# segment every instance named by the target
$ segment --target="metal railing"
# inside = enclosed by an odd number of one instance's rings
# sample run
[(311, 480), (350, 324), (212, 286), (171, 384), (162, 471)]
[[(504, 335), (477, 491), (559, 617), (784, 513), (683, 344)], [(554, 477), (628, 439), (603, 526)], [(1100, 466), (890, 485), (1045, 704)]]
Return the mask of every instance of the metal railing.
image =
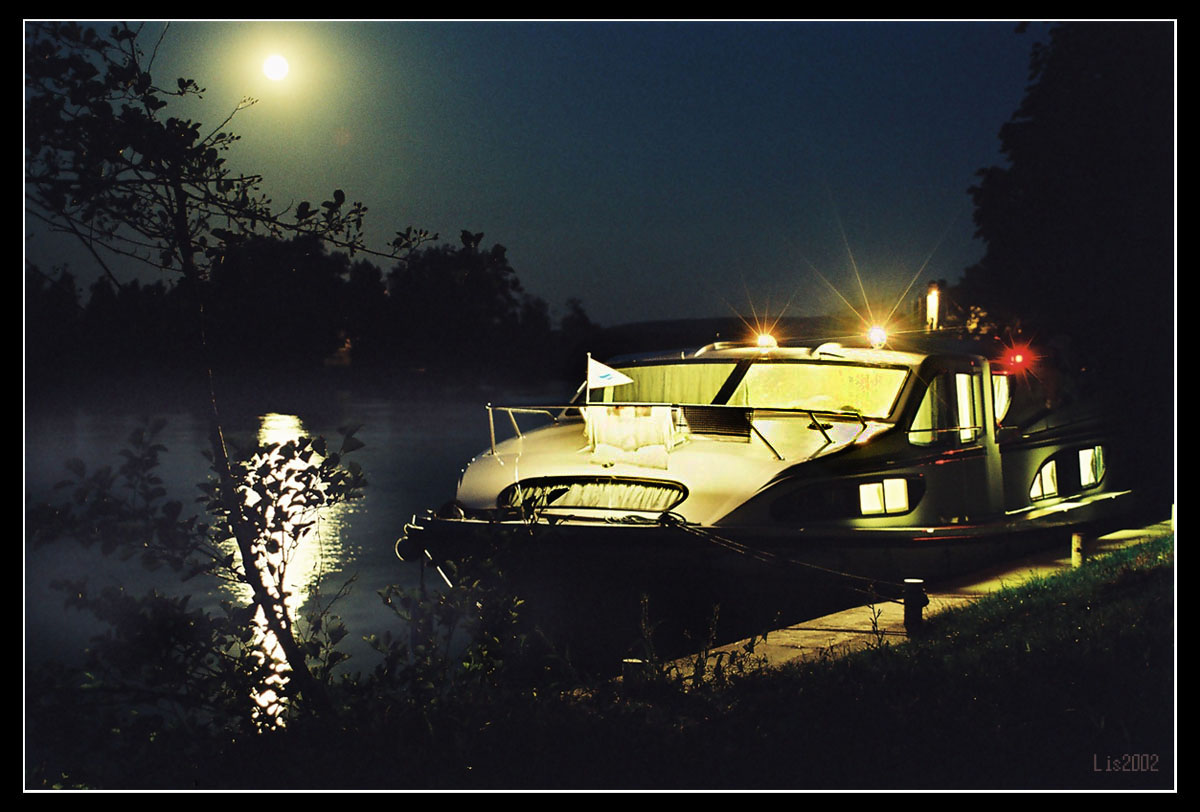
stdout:
[(601, 402), (597, 403), (574, 403), (562, 405), (499, 406), (489, 403), (485, 407), (488, 413), (490, 446), (492, 455), (496, 454), (496, 439), (495, 416), (497, 411), (506, 413), (513, 428), (515, 437), (524, 439), (524, 434), (516, 419), (517, 414), (531, 414), (544, 415), (557, 425), (570, 412), (576, 412), (582, 421), (584, 409), (590, 407), (670, 407), (675, 425), (687, 425), (683, 409), (720, 410), (738, 410), (749, 413), (747, 429), (761, 440), (779, 461), (785, 459), (775, 447), (754, 424), (757, 415), (807, 416), (810, 421), (809, 427), (820, 432), (824, 441), (822, 447), (814, 455), (835, 442), (828, 432), (831, 425), (821, 421), (821, 417), (839, 420), (853, 419), (859, 423), (858, 431), (848, 444), (855, 442), (868, 428), (868, 422), (860, 413), (851, 411), (821, 410), (776, 407), (764, 408), (724, 404), (694, 404), (635, 402)]

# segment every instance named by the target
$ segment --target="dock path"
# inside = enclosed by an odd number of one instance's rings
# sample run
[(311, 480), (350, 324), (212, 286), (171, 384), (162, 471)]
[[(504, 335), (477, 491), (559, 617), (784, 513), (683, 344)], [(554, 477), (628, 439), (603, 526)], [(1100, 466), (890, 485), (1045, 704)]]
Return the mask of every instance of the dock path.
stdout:
[[(847, 653), (877, 643), (880, 638), (899, 641), (907, 638), (903, 605), (895, 601), (883, 601), (878, 603), (860, 606), (768, 632), (765, 641), (759, 637), (754, 646), (754, 654), (764, 657), (768, 666)], [(1063, 549), (1051, 549), (937, 585), (936, 589), (927, 592), (929, 603), (924, 609), (924, 617), (973, 602), (1001, 589), (1016, 586), (1035, 578), (1048, 576), (1076, 566), (1069, 543), (1064, 539)], [(1102, 554), (1175, 533), (1174, 521), (1170, 520), (1140, 528), (1117, 531), (1085, 542), (1084, 551), (1085, 558)], [(717, 647), (714, 651), (741, 651), (748, 640)]]

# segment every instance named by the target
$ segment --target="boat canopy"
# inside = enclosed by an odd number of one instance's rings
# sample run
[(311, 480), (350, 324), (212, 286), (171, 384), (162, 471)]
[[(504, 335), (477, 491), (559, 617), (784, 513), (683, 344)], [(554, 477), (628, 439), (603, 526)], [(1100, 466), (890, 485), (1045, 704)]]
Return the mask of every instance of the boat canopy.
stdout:
[(592, 402), (712, 405), (723, 405), (768, 410), (772, 409), (854, 413), (869, 418), (884, 419), (892, 413), (910, 371), (908, 367), (821, 360), (743, 360), (739, 362), (724, 359), (710, 362), (686, 361), (615, 367), (633, 382), (593, 391)]

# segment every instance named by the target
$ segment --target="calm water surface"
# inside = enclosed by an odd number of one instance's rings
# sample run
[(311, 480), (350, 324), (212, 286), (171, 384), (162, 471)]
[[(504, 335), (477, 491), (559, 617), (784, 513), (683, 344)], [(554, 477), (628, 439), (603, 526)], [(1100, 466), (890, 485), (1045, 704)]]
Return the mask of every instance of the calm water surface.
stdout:
[[(354, 575), (353, 591), (334, 608), (351, 632), (342, 645), (352, 656), (349, 668), (370, 669), (374, 654), (360, 638), (398, 627), (397, 620), (376, 593), (389, 584), (413, 584), (416, 568), (395, 558), (394, 543), (412, 514), (452, 499), (461, 467), (489, 444), (485, 403), (528, 403), (564, 399), (568, 385), (499, 389), (380, 382), (330, 374), (300, 381), (242, 382), (221, 391), (227, 437), (231, 445), (283, 442), (298, 436), (324, 435), (336, 449), (339, 426), (361, 425), (356, 435), (366, 445), (351, 456), (362, 466), (369, 483), (363, 498), (325, 512), (289, 569), (289, 580), (297, 595), (311, 597), (319, 575), (327, 594)], [(185, 511), (199, 513), (197, 484), (210, 477), (205, 451), (208, 426), (203, 393), (159, 381), (138, 381), (55, 397), (34, 397), (26, 403), (25, 448), (26, 502), (63, 500), (53, 484), (67, 478), (65, 461), (77, 457), (91, 469), (103, 465), (116, 466), (127, 437), (148, 415), (168, 421), (159, 441), (167, 447), (160, 470), (170, 497), (185, 501)], [(225, 587), (192, 581), (181, 586), (170, 571), (148, 573), (135, 561), (123, 562), (65, 543), (38, 550), (25, 549), (25, 615), (27, 660), (31, 664), (46, 658), (74, 662), (100, 627), (86, 616), (63, 608), (63, 596), (49, 586), (55, 579), (87, 577), (90, 585), (120, 584), (139, 595), (151, 589), (193, 595), (193, 605), (217, 607), (221, 601), (240, 598)]]
[[(288, 587), (299, 603), (313, 600), (318, 586), (329, 596), (353, 576), (352, 590), (333, 607), (350, 632), (340, 645), (351, 657), (346, 669), (370, 671), (379, 656), (361, 639), (366, 635), (403, 632), (402, 624), (377, 594), (390, 584), (415, 585), (418, 565), (397, 560), (393, 545), (413, 515), (452, 499), (462, 466), (490, 444), (485, 404), (550, 404), (566, 402), (574, 388), (570, 384), (500, 387), (434, 385), (418, 377), (403, 384), (333, 370), (296, 379), (248, 380), (218, 388), (228, 445), (246, 449), (321, 434), (337, 449), (339, 426), (354, 425), (365, 447), (353, 453), (369, 481), (363, 498), (325, 511), (288, 566)], [(117, 466), (128, 435), (149, 416), (167, 420), (159, 440), (167, 449), (159, 472), (170, 496), (200, 514), (197, 484), (208, 480), (206, 391), (156, 379), (86, 387), (67, 396), (27, 398), (25, 432), (26, 502), (63, 501), (65, 494), (53, 485), (67, 477), (65, 461), (77, 457), (91, 470), (101, 465)], [(78, 663), (91, 637), (104, 630), (89, 616), (64, 608), (63, 594), (50, 586), (55, 580), (87, 577), (90, 589), (119, 584), (138, 596), (150, 591), (191, 595), (191, 605), (218, 611), (222, 600), (244, 605), (248, 595), (198, 578), (183, 585), (169, 569), (149, 573), (135, 560), (123, 562), (66, 542), (25, 552), (25, 606), (26, 658), (30, 665), (49, 659)], [(612, 591), (601, 589), (590, 598), (568, 591), (565, 604), (547, 603), (555, 622), (576, 616), (570, 623), (606, 665), (640, 638), (637, 601), (623, 593), (633, 589), (619, 571), (610, 573)], [(843, 588), (785, 584), (791, 622), (853, 604)], [(735, 624), (727, 604), (721, 616), (728, 642), (774, 626), (754, 611), (751, 628)], [(761, 592), (768, 611), (776, 611), (776, 596), (755, 579), (738, 601)], [(667, 586), (669, 604), (698, 597)], [(523, 588), (560, 592), (559, 584), (539, 582)], [(650, 603), (656, 620), (665, 619), (662, 600)], [(621, 617), (609, 613), (613, 603), (620, 603)], [(571, 654), (582, 663), (583, 654), (575, 644)]]

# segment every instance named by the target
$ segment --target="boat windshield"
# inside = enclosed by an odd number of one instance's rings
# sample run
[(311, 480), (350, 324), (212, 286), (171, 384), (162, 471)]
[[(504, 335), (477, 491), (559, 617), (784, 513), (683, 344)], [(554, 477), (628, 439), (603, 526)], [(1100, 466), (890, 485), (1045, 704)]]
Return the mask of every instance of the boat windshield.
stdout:
[(907, 368), (821, 361), (757, 361), (747, 367), (731, 363), (673, 363), (618, 367), (618, 371), (632, 379), (632, 383), (605, 388), (595, 402), (685, 404), (706, 405), (715, 403), (761, 409), (789, 409), (852, 412), (871, 418), (885, 418), (892, 412), (908, 374)]

